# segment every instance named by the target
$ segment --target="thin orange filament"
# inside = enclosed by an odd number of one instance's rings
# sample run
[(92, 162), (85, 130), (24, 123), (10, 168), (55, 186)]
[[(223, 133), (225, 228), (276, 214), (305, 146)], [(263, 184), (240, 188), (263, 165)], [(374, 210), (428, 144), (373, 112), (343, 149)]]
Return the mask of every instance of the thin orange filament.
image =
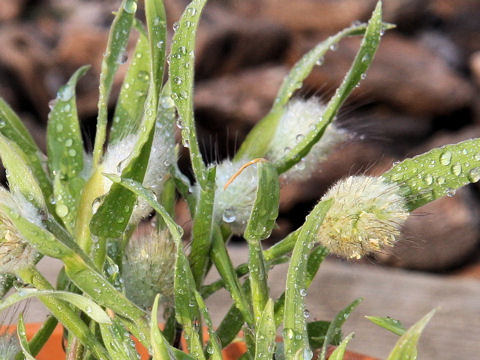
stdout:
[(267, 161), (266, 159), (262, 158), (257, 158), (248, 162), (241, 166), (239, 170), (234, 174), (231, 177), (226, 183), (223, 188), (224, 190), (225, 191), (232, 182), (242, 173), (244, 169), (256, 163), (260, 162)]

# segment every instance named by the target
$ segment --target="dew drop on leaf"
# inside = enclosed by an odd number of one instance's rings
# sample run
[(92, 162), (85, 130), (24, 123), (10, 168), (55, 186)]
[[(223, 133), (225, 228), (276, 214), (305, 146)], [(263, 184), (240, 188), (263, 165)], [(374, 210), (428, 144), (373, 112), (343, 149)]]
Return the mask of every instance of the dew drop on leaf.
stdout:
[(444, 152), (440, 155), (440, 162), (441, 164), (446, 166), (450, 164), (452, 156), (452, 154), (448, 151)]

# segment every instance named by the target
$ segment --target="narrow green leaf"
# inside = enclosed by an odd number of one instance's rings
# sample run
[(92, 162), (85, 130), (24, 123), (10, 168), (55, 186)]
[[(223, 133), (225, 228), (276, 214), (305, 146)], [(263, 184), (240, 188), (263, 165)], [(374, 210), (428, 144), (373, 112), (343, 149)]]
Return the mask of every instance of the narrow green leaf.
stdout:
[(276, 328), (274, 319), (273, 306), (273, 300), (269, 299), (267, 303), (260, 319), (256, 333), (255, 360), (272, 359), (275, 352)]
[(112, 24), (105, 54), (102, 61), (100, 81), (98, 108), (97, 127), (93, 153), (93, 163), (95, 168), (99, 163), (101, 158), (106, 137), (107, 122), (108, 114), (108, 102), (112, 87), (115, 74), (119, 65), (126, 61), (125, 52), (128, 39), (135, 15), (137, 4), (137, 0), (123, 0)]
[(389, 317), (364, 316), (373, 323), (397, 335), (402, 336), (405, 332), (406, 330), (399, 320), (396, 320)]
[(45, 200), (41, 189), (31, 169), (28, 164), (26, 155), (18, 146), (18, 145), (10, 141), (2, 135), (0, 135), (0, 155), (3, 165), (7, 171), (7, 178), (10, 189), (13, 192), (20, 192), (26, 199), (34, 204), (38, 208), (45, 209)]
[(328, 103), (324, 112), (322, 120), (318, 122), (313, 130), (309, 133), (289, 152), (275, 164), (279, 173), (283, 173), (300, 161), (309, 152), (311, 148), (321, 137), (326, 128), (332, 121), (345, 100), (365, 75), (367, 70), (373, 59), (379, 44), (381, 36), (384, 30), (382, 22), (382, 15), (381, 2), (379, 1), (370, 19), (363, 39), (359, 50), (350, 69), (342, 82), (342, 83)]
[(17, 327), (17, 334), (19, 339), (19, 343), (21, 348), (24, 355), (27, 360), (35, 360), (35, 358), (31, 355), (29, 346), (27, 338), (25, 326), (22, 312), (19, 316)]
[(329, 327), (323, 344), (321, 353), (318, 360), (326, 360), (326, 353), (327, 347), (331, 342), (334, 337), (341, 332), (341, 328), (343, 324), (347, 319), (356, 306), (357, 306), (364, 300), (361, 298), (357, 298), (359, 299), (354, 300), (351, 304), (337, 314), (335, 318), (331, 323)]
[(151, 56), (151, 73), (153, 84), (154, 82), (155, 93), (158, 99), (163, 82), (164, 69), (166, 46), (166, 35), (167, 31), (166, 26), (166, 16), (163, 1), (153, 0), (145, 0), (145, 9)]
[(207, 184), (207, 179), (206, 168), (198, 144), (194, 120), (193, 101), (194, 59), (195, 36), (201, 12), (207, 0), (193, 0), (186, 8), (179, 21), (176, 28), (171, 47), (169, 73), (174, 101), (178, 110), (179, 120), (182, 124), (182, 140), (184, 145), (189, 147), (192, 166), (197, 180), (202, 188)]
[(130, 134), (136, 133), (138, 131), (144, 109), (145, 102), (150, 82), (150, 54), (149, 43), (146, 35), (141, 31), (139, 31), (139, 36), (134, 54), (125, 78), (123, 82), (113, 117), (113, 121), (109, 136), (109, 146), (117, 143)]
[(436, 311), (436, 308), (426, 315), (419, 321), (407, 330), (400, 338), (397, 342), (395, 346), (387, 359), (388, 360), (415, 360), (417, 357), (417, 349), (416, 347), (420, 336), (424, 328), (433, 316)]
[(48, 317), (39, 330), (35, 334), (29, 342), (29, 347), (32, 355), (35, 356), (39, 353), (45, 344), (48, 340), (58, 324), (58, 320), (53, 316), (48, 316)]
[(86, 182), (81, 176), (68, 179), (64, 179), (61, 174), (57, 174), (54, 179), (54, 187), (55, 207), (56, 213), (62, 220), (69, 232), (73, 234), (75, 227), (81, 194)]
[(22, 122), (15, 113), (1, 97), (0, 99), (0, 134), (19, 146), (18, 147), (26, 154), (26, 160), (41, 188), (44, 195), (45, 199), (49, 199), (52, 193), (52, 185), (43, 167), (43, 163), (45, 160), (45, 156), (38, 147)]
[(248, 258), (249, 270), (249, 276), (251, 288), (251, 297), (255, 321), (256, 326), (264, 311), (267, 302), (269, 298), (269, 289), (267, 281), (268, 279), (268, 267), (265, 261), (261, 244), (259, 240), (255, 241), (249, 240), (248, 242), (249, 254)]
[(151, 318), (150, 323), (150, 335), (152, 344), (153, 354), (153, 360), (173, 360), (176, 358), (169, 351), (168, 347), (168, 343), (159, 329), (158, 322), (158, 304), (160, 296), (158, 293), (155, 298), (152, 310)]
[(360, 24), (349, 27), (332, 36), (320, 43), (301, 58), (293, 67), (290, 72), (284, 80), (275, 99), (272, 110), (251, 130), (235, 157), (235, 159), (248, 158), (255, 158), (264, 156), (268, 149), (269, 144), (274, 135), (279, 119), (283, 112), (283, 108), (287, 103), (295, 91), (301, 87), (305, 78), (309, 75), (313, 68), (317, 63), (321, 62), (327, 51), (331, 48), (337, 46), (338, 42), (346, 36), (361, 35), (366, 31), (366, 24)]
[(112, 359), (119, 360), (132, 360), (136, 359), (140, 360), (140, 356), (136, 350), (135, 345), (129, 333), (118, 319), (113, 319), (113, 322), (109, 325), (100, 324), (100, 328), (103, 341), (108, 352)]
[(77, 110), (75, 88), (78, 81), (86, 72), (90, 66), (83, 66), (76, 71), (65, 85), (58, 91), (54, 106), (49, 114), (49, 119), (47, 129), (47, 144), (48, 164), (51, 177), (53, 178), (58, 174), (69, 179), (78, 177), (83, 169), (83, 153), (84, 151)]
[(11, 306), (19, 302), (33, 297), (50, 296), (69, 303), (81, 310), (88, 316), (95, 321), (99, 323), (110, 324), (111, 320), (101, 307), (99, 306), (93, 301), (81, 295), (64, 291), (48, 290), (27, 289), (29, 288), (19, 290), (0, 302), (0, 312)]
[(221, 345), (220, 347), (219, 341), (216, 336), (210, 316), (207, 308), (203, 299), (198, 291), (195, 291), (195, 296), (196, 300), (205, 322), (209, 335), (210, 340), (207, 346), (207, 352), (210, 356), (209, 359), (214, 360), (222, 360)]
[(306, 221), (302, 227), (293, 251), (287, 275), (287, 281), (285, 295), (284, 332), (285, 355), (286, 359), (293, 359), (298, 352), (303, 350), (309, 348), (306, 320), (304, 314), (305, 308), (304, 297), (306, 294), (306, 281), (308, 253), (315, 243), (316, 236), (326, 214), (332, 203), (332, 200), (328, 201), (319, 202), (307, 217)]
[(190, 257), (190, 261), (193, 275), (198, 289), (205, 275), (209, 259), (208, 255), (210, 251), (212, 234), (214, 201), (215, 193), (215, 185), (216, 168), (213, 167), (208, 170), (208, 185), (200, 189), (200, 196), (196, 205), (195, 216), (193, 222), (192, 237)]
[(480, 181), (480, 139), (473, 139), (454, 144), (444, 146), (403, 161), (395, 165), (388, 171), (382, 175), (386, 179), (390, 182), (396, 183), (404, 190), (408, 209), (413, 210), (427, 203), (444, 196), (453, 196), (456, 189), (470, 183), (474, 183)]
[(60, 259), (66, 256), (73, 255), (74, 251), (58, 239), (50, 232), (30, 222), (6, 206), (7, 205), (0, 204), (0, 208), (9, 218), (25, 240), (27, 241), (42, 254), (45, 255)]
[[(314, 321), (307, 324), (307, 330), (309, 339), (309, 343), (312, 350), (318, 349), (322, 347), (331, 322), (327, 321)], [(342, 335), (339, 331), (330, 341), (330, 345), (336, 345), (340, 344)]]
[(261, 161), (257, 163), (258, 183), (257, 191), (255, 201), (244, 235), (245, 239), (249, 241), (259, 241), (267, 238), (270, 234), (275, 224), (275, 221), (278, 216), (280, 189), (278, 175), (275, 168), (270, 162)]
[[(242, 313), (238, 310), (237, 306), (232, 305), (217, 329), (216, 334), (221, 344), (222, 348), (224, 348), (234, 340), (237, 336), (241, 330), (244, 320)], [(246, 289), (244, 285), (244, 292), (248, 292), (249, 289)]]
[(329, 360), (343, 360), (346, 347), (350, 340), (354, 337), (354, 333), (350, 333), (332, 353), (329, 358)]

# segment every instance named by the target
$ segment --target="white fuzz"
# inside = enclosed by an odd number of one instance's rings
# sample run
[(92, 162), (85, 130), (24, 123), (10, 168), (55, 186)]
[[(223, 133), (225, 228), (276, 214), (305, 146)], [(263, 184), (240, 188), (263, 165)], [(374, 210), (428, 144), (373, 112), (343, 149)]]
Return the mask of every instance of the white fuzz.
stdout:
[(6, 332), (0, 335), (0, 359), (5, 360), (14, 360), (17, 353), (21, 350), (17, 337), (14, 333), (8, 333)]
[[(318, 98), (313, 97), (307, 100), (299, 99), (291, 100), (287, 106), (280, 120), (268, 151), (267, 158), (273, 162), (278, 161), (299, 143), (315, 126), (322, 118), (325, 108)], [(351, 138), (351, 136), (346, 130), (338, 128), (333, 122), (326, 129), (321, 139), (313, 146), (308, 154), (297, 164), (281, 176), (285, 181), (296, 181), (308, 178), (317, 170), (320, 163), (326, 160), (328, 156), (335, 148), (339, 144)]]
[[(160, 127), (156, 127), (149, 160), (143, 183), (143, 186), (151, 190), (158, 196), (162, 190), (162, 186), (170, 167), (175, 161), (174, 148), (175, 144), (174, 136), (166, 134), (166, 130)], [(138, 138), (137, 134), (130, 134), (120, 141), (107, 149), (103, 164), (104, 172), (112, 174), (120, 175), (129, 162), (129, 158), (133, 151)], [(152, 209), (143, 199), (138, 199), (130, 220), (131, 223), (136, 223), (149, 214)], [(108, 192), (112, 184), (111, 180), (105, 179), (104, 185), (105, 193)]]
[(214, 218), (217, 223), (223, 222), (229, 225), (233, 233), (239, 235), (243, 234), (251, 214), (256, 195), (258, 184), (257, 166), (254, 164), (245, 168), (224, 191), (224, 187), (227, 182), (247, 161), (243, 161), (233, 162), (229, 160), (225, 160), (217, 166), (216, 175), (216, 186), (214, 208)]
[[(0, 211), (0, 273), (10, 273), (15, 274), (17, 270), (24, 268), (33, 264), (37, 255), (37, 253), (23, 238), (17, 229), (10, 220), (7, 215)], [(37, 209), (31, 204), (20, 194), (12, 194), (0, 186), (0, 202), (8, 207), (32, 223), (38, 226), (42, 226), (41, 218)]]
[(150, 309), (157, 294), (161, 295), (160, 302), (165, 305), (172, 305), (173, 299), (173, 293), (174, 271), (176, 256), (176, 246), (167, 229), (158, 233), (153, 228), (141, 234), (137, 234), (130, 240), (125, 253), (123, 268), (123, 275), (127, 297), (135, 303), (145, 309)]
[(333, 204), (327, 213), (318, 233), (320, 243), (333, 253), (345, 258), (359, 258), (373, 251), (379, 251), (386, 247), (393, 246), (400, 233), (401, 228), (409, 215), (406, 207), (405, 200), (401, 195), (399, 185), (387, 183), (382, 177), (352, 176), (338, 182), (323, 196), (321, 200), (333, 199)]

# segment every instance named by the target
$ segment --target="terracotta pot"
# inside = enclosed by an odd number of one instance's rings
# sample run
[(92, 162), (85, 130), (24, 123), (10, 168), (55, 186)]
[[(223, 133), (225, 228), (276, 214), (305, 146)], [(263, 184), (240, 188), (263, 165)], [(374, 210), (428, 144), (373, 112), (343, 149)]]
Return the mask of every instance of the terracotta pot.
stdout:
[[(63, 330), (61, 325), (58, 325), (55, 329), (52, 335), (41, 351), (36, 357), (37, 360), (65, 360), (65, 353), (63, 349), (62, 342)], [(240, 356), (246, 352), (246, 345), (242, 342), (234, 342), (222, 351), (223, 359), (230, 360), (236, 360), (240, 358)], [(377, 360), (377, 359), (347, 351), (343, 360)], [(38, 331), (41, 326), (41, 323), (29, 323), (31, 324), (26, 324), (27, 338), (30, 339)], [(135, 341), (142, 360), (148, 360), (148, 353), (144, 347), (136, 341)], [(335, 347), (329, 347), (328, 354), (329, 356)], [(208, 338), (205, 328), (204, 330), (205, 338)]]

